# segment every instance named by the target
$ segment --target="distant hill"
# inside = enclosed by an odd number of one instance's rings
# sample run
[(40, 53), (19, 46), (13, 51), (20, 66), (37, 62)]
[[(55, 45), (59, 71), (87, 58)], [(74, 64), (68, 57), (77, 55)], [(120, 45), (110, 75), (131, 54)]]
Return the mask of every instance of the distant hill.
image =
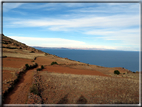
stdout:
[(32, 47), (28, 46), (25, 44), (17, 41), (6, 36), (2, 34), (0, 34), (2, 37), (2, 48), (15, 49), (24, 49), (29, 50), (34, 52), (38, 52), (45, 53)]

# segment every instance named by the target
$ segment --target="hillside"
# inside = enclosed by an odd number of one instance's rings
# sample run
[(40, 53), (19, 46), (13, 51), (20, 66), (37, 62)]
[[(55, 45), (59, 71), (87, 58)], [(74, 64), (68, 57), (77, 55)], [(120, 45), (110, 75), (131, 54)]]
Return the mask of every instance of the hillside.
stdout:
[[(99, 66), (95, 65), (91, 65), (66, 58), (63, 58), (43, 52), (12, 39), (4, 35), (0, 35), (2, 36), (2, 77), (2, 84), (3, 104), (24, 104), (26, 103), (31, 104), (35, 103), (44, 104), (117, 104), (115, 103), (130, 104), (128, 103), (138, 104), (139, 100), (139, 73), (133, 73), (125, 68), (117, 67), (112, 68)], [(114, 74), (114, 70), (119, 70), (120, 74), (118, 75)], [(51, 65), (52, 62), (56, 62), (59, 64)]]

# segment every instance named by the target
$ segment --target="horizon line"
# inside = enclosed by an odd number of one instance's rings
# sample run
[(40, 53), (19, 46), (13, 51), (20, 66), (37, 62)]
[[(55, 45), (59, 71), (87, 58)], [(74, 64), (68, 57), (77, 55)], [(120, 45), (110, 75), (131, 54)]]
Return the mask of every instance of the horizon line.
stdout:
[(140, 50), (122, 50), (108, 49), (104, 49), (90, 48), (77, 48), (63, 47), (52, 47), (38, 46), (32, 46), (30, 47), (39, 48), (46, 48), (50, 49), (48, 48), (53, 49), (63, 49), (76, 50), (92, 50), (105, 51), (127, 51), (140, 52)]

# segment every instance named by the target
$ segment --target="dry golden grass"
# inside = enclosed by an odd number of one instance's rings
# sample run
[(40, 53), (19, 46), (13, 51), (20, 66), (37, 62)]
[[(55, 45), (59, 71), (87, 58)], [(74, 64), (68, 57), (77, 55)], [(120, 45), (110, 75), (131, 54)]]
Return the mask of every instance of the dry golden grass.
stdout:
[[(42, 90), (41, 94), (45, 104), (56, 104), (60, 102), (60, 103), (67, 104), (77, 104), (80, 97), (84, 99), (85, 100), (80, 101), (80, 103), (89, 104), (122, 104), (138, 104), (139, 102), (139, 80), (130, 79), (126, 78), (122, 78), (106, 77), (99, 76), (81, 75), (68, 74), (52, 73), (47, 72), (43, 71), (45, 72), (40, 72), (41, 78), (41, 82), (40, 86), (42, 89)], [(44, 100), (47, 99), (49, 100)], [(64, 98), (65, 96), (65, 100)]]
[(41, 53), (37, 54), (39, 53), (30, 53), (26, 54), (16, 53), (9, 53), (3, 52), (3, 56), (12, 57), (23, 58), (30, 59), (34, 59), (34, 58), (39, 56), (43, 56), (45, 55)]

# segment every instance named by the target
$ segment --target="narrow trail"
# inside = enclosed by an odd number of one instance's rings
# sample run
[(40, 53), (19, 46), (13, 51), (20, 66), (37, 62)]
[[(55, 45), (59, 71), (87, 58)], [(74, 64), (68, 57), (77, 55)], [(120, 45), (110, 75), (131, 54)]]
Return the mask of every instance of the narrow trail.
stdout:
[(33, 72), (36, 68), (29, 70), (24, 74), (23, 75), (20, 79), (19, 81), (11, 92), (9, 93), (8, 94), (5, 99), (4, 104), (25, 104), (27, 100), (28, 95), (30, 87), (32, 84)]

